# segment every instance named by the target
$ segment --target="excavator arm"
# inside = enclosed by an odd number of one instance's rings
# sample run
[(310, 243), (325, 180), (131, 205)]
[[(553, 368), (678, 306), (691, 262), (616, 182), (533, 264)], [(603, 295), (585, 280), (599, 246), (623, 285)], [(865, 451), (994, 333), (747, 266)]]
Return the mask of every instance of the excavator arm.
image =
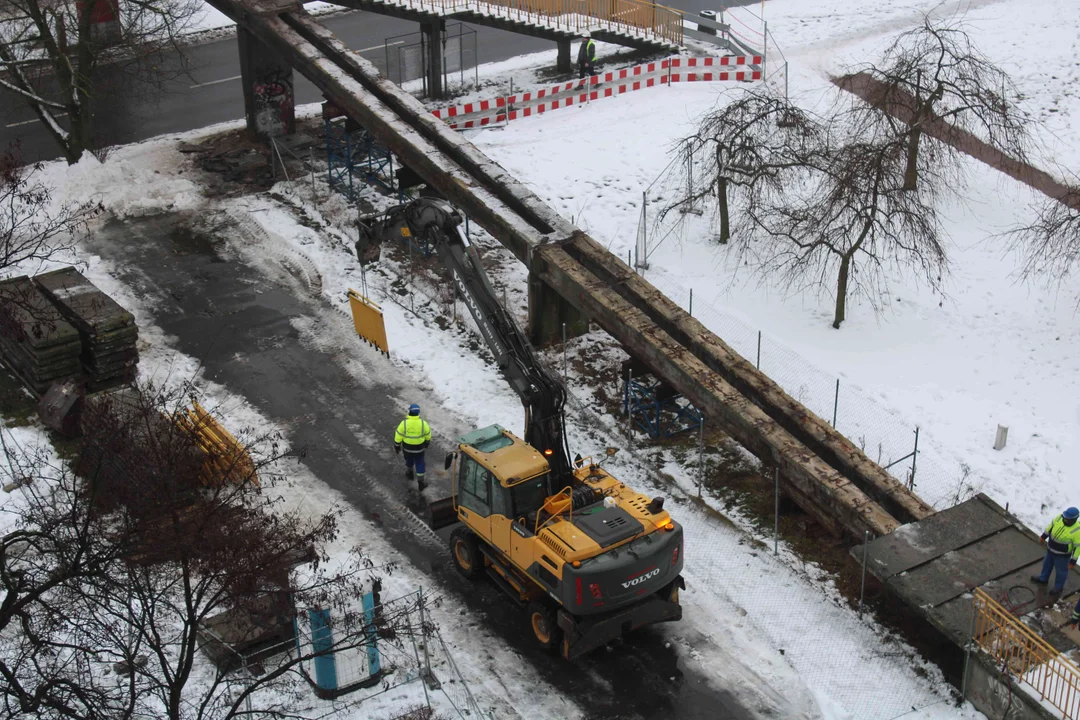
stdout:
[(441, 262), (451, 274), (457, 292), (463, 300), (502, 373), (521, 400), (525, 410), (525, 441), (545, 454), (558, 487), (568, 484), (572, 471), (565, 436), (565, 388), (559, 378), (546, 368), (513, 318), (498, 299), (475, 248), (469, 242), (462, 228), (462, 215), (448, 203), (439, 199), (421, 198), (360, 221), (360, 238), (356, 245), (357, 255), (362, 264), (378, 258), (380, 244), (405, 227), (410, 236), (433, 247)]

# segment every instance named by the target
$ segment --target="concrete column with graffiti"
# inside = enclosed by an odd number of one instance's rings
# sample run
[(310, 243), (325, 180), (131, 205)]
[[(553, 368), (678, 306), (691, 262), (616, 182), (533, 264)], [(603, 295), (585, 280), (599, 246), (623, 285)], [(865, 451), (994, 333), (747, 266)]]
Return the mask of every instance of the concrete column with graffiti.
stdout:
[(238, 27), (237, 31), (246, 119), (248, 132), (263, 139), (292, 134), (295, 130), (295, 105), (293, 71), (290, 65), (271, 48), (262, 43), (248, 31)]

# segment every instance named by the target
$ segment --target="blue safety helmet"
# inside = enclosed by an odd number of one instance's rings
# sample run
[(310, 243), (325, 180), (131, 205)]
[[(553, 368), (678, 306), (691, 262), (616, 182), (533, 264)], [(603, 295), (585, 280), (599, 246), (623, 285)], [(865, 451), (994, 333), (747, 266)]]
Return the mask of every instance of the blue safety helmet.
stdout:
[[(419, 405), (414, 403), (410, 405), (408, 410), (408, 414), (412, 416), (420, 415), (420, 409)], [(1071, 509), (1075, 511), (1075, 508)]]
[(1063, 519), (1069, 519), (1076, 520), (1080, 515), (1080, 510), (1075, 507), (1068, 507), (1062, 514)]

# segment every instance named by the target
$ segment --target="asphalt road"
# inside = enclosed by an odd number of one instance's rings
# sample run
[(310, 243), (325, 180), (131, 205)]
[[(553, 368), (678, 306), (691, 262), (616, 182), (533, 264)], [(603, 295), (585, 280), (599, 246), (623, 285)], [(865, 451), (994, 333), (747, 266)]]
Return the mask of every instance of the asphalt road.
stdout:
[[(240, 71), (236, 37), (232, 36), (187, 48), (190, 76), (182, 74), (166, 82), (160, 93), (150, 94), (145, 87), (133, 92), (123, 88), (106, 93), (94, 102), (95, 127), (107, 144), (123, 144), (167, 133), (189, 130), (243, 117), (244, 109), (239, 79)], [(383, 71), (386, 63), (385, 44), (388, 38), (417, 31), (415, 23), (366, 12), (356, 12), (326, 18), (323, 22), (340, 38)], [(23, 159), (28, 162), (59, 158), (59, 149), (27, 105), (15, 95), (0, 91), (0, 148), (19, 141)], [(480, 63), (494, 62), (525, 53), (551, 49), (553, 42), (484, 27), (476, 27), (476, 53)], [(295, 78), (296, 103), (303, 104), (321, 100), (321, 93), (297, 72)], [(179, 62), (172, 60), (169, 67), (172, 72), (179, 71)]]
[[(94, 102), (95, 126), (101, 145), (125, 144), (167, 133), (185, 131), (243, 117), (243, 101), (239, 79), (239, 58), (235, 34), (218, 40), (189, 47), (186, 52), (189, 64), (187, 73), (181, 72), (179, 57), (174, 57), (164, 64), (171, 77), (159, 91), (151, 93), (146, 87), (121, 87), (103, 92)], [(322, 22), (348, 45), (385, 72), (387, 42), (401, 44), (393, 37), (418, 31), (415, 23), (367, 12), (358, 11), (326, 18)], [(55, 159), (60, 156), (58, 147), (23, 100), (9, 91), (0, 91), (0, 150), (17, 141), (23, 161), (32, 162)], [(552, 49), (554, 42), (486, 27), (474, 27), (476, 34), (476, 55), (479, 64), (494, 62), (528, 53)], [(296, 103), (303, 104), (321, 100), (321, 93), (297, 72), (295, 78)], [(675, 0), (670, 6), (695, 12), (712, 4), (707, 0)], [(755, 4), (756, 0), (726, 0), (728, 6)]]
[[(394, 547), (431, 578), (430, 586), (456, 597), (555, 688), (583, 708), (590, 720), (750, 720), (759, 716), (716, 682), (724, 672), (700, 667), (668, 634), (688, 632), (682, 625), (644, 628), (606, 650), (599, 650), (572, 664), (536, 648), (522, 612), (489, 582), (470, 583), (454, 571), (445, 541), (418, 527), (408, 510), (420, 504), (414, 487), (403, 479), (401, 461), (392, 454), (388, 434), (406, 402), (420, 402), (439, 437), (429, 455), (429, 466), (439, 466), (448, 438), (466, 430), (421, 389), (399, 385), (384, 357), (355, 340), (349, 318), (321, 298), (321, 280), (289, 269), (302, 259), (273, 257), (272, 244), (245, 234), (237, 220), (192, 213), (110, 221), (90, 239), (89, 250), (112, 262), (120, 280), (135, 293), (179, 351), (198, 359), (206, 377), (241, 395), (264, 415), (286, 429), (290, 446), (307, 449), (303, 463), (318, 477), (342, 493), (348, 502), (374, 521)], [(214, 228), (212, 236), (230, 238), (226, 246), (187, 242), (192, 225)], [(434, 476), (427, 501), (449, 493), (448, 480)], [(249, 256), (235, 252), (240, 243), (253, 248)], [(520, 697), (510, 701), (526, 714)], [(710, 641), (694, 638), (695, 648)], [(492, 669), (513, 674), (513, 668)]]

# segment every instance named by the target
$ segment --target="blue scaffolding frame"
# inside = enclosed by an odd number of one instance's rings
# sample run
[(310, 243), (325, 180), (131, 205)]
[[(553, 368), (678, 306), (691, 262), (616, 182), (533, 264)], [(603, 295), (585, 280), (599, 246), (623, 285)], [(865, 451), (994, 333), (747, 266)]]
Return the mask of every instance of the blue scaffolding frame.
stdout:
[(389, 194), (401, 195), (396, 188), (392, 154), (388, 149), (378, 143), (369, 132), (346, 117), (333, 117), (331, 113), (325, 113), (326, 142), (328, 169), (328, 181), (331, 187), (343, 192), (351, 200), (356, 200), (356, 180), (376, 187)]
[(699, 429), (703, 421), (703, 415), (683, 396), (671, 390), (658, 380), (643, 377), (624, 376), (624, 413), (629, 413), (632, 425), (643, 431), (653, 439), (672, 437), (681, 433)]

